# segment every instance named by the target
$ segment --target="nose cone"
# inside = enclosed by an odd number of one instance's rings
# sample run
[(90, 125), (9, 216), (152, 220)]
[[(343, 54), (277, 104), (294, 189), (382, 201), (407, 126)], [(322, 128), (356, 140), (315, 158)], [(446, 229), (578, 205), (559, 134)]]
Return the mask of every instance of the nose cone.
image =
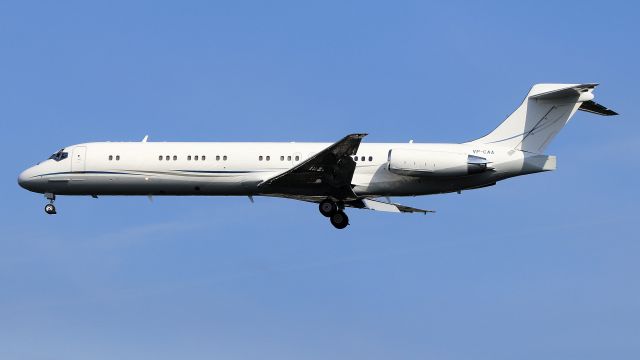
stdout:
[(32, 186), (29, 186), (34, 182), (33, 178), (34, 174), (33, 168), (30, 168), (20, 173), (18, 177), (18, 184), (23, 188), (32, 191)]
[(18, 183), (21, 187), (26, 188), (25, 186), (28, 178), (26, 172), (28, 171), (24, 171), (20, 173), (18, 177)]

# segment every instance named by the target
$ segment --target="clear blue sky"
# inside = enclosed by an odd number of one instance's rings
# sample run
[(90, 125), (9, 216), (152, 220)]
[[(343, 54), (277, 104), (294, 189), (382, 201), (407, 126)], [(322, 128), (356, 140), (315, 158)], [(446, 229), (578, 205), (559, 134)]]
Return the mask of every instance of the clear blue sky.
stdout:
[[(180, 1), (38, 2), (0, 2), (0, 114), (3, 155), (0, 257), (0, 359), (488, 359), (639, 359), (640, 353), (640, 249), (638, 227), (640, 118), (638, 108), (639, 8), (631, 1), (529, 2), (449, 2), (445, 5), (395, 1), (247, 2)], [(350, 211), (352, 225), (345, 231), (335, 231), (313, 205), (278, 199), (214, 198), (99, 198), (58, 198), (59, 216), (45, 216), (43, 197), (17, 187), (17, 173), (64, 146), (82, 142), (109, 140), (139, 141), (146, 133), (154, 141), (333, 141), (353, 131), (370, 133), (366, 141), (464, 142), (490, 131), (517, 106), (531, 85), (538, 82), (600, 82), (596, 100), (622, 113), (613, 119), (578, 113), (548, 150), (558, 156), (558, 171), (505, 181), (496, 187), (457, 194), (395, 200), (439, 211), (431, 216)]]

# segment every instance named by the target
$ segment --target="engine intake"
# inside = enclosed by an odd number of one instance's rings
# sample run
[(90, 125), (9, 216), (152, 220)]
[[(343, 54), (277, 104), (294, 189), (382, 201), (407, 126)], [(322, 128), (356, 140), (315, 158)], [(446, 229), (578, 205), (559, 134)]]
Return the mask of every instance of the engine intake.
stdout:
[(421, 177), (448, 176), (454, 177), (480, 173), (489, 169), (487, 159), (482, 157), (462, 153), (435, 151), (412, 149), (393, 149), (389, 151), (388, 160), (388, 168), (390, 172), (401, 175)]

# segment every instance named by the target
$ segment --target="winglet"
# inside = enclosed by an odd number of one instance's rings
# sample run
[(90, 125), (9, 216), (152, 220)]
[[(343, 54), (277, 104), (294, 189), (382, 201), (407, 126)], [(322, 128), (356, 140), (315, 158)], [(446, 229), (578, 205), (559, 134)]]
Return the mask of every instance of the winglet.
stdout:
[(148, 141), (148, 137), (150, 136), (147, 135), (146, 134), (142, 140), (143, 143), (146, 143)]

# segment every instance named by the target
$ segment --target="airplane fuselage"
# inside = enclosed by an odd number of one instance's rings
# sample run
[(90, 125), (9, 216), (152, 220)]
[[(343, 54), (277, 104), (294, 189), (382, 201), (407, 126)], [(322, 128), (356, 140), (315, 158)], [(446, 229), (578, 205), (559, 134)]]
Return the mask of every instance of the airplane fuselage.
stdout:
[[(69, 146), (62, 150), (68, 155), (62, 160), (48, 159), (24, 171), (18, 178), (22, 186), (34, 192), (64, 195), (280, 195), (280, 191), (259, 187), (264, 180), (293, 167), (331, 145), (330, 143), (220, 142), (98, 142)], [(353, 158), (357, 160), (352, 182), (354, 194), (364, 197), (391, 196), (410, 196), (452, 192), (491, 185), (500, 180), (515, 176), (555, 169), (555, 159), (544, 155), (529, 155), (524, 152), (497, 147), (480, 146), (476, 144), (362, 143)], [(388, 160), (389, 154), (392, 149), (405, 149), (467, 154), (484, 157), (491, 166), (491, 171), (461, 176), (404, 176), (389, 171)], [(316, 195), (303, 188), (297, 190), (289, 188), (286, 195)]]

